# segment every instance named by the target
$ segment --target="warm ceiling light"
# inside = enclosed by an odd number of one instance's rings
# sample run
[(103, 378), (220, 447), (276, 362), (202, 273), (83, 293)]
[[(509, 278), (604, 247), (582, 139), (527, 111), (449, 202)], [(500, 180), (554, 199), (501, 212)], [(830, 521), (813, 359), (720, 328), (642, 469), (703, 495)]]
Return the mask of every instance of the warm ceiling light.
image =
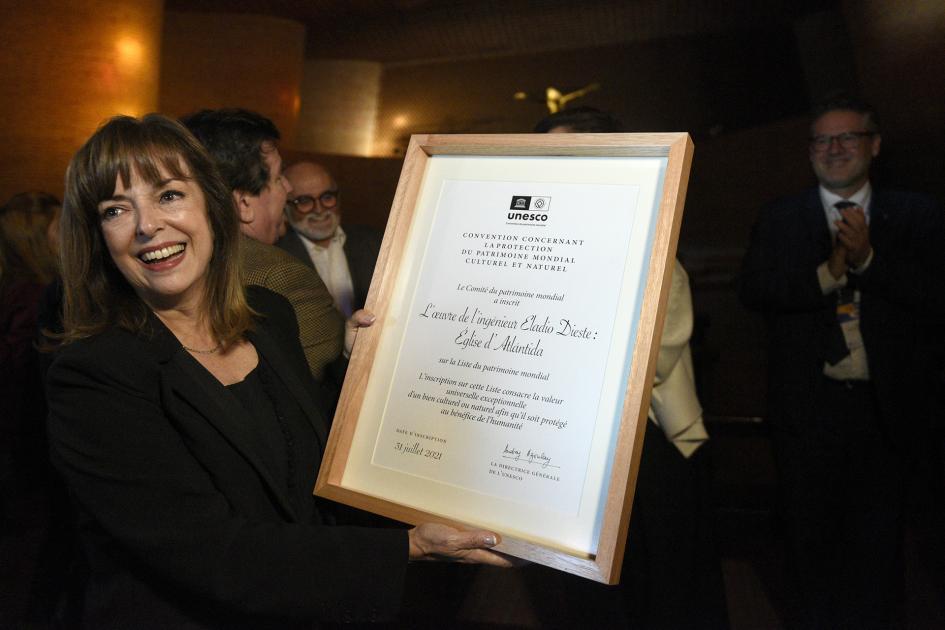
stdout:
[(119, 58), (120, 63), (124, 65), (137, 65), (141, 63), (143, 55), (143, 47), (137, 39), (130, 37), (123, 37), (117, 41), (116, 48)]
[(408, 123), (408, 117), (405, 115), (398, 115), (393, 118), (393, 126), (397, 129), (406, 127)]

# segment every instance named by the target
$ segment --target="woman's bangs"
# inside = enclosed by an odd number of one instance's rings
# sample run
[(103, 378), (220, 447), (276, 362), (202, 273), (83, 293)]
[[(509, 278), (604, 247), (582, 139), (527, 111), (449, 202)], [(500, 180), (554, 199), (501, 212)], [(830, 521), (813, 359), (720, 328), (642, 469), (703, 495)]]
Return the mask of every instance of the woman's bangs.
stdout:
[(89, 183), (92, 184), (91, 196), (95, 205), (105, 199), (111, 198), (115, 193), (117, 183), (120, 179), (122, 186), (126, 188), (130, 187), (133, 172), (149, 185), (154, 186), (169, 178), (186, 180), (192, 177), (184, 156), (187, 149), (177, 139), (161, 130), (149, 130), (138, 124), (135, 130), (139, 133), (129, 133), (129, 129), (117, 130), (116, 137), (103, 140), (98, 158), (93, 160), (98, 168), (94, 168), (94, 174)]
[(182, 147), (162, 139), (147, 138), (119, 166), (118, 174), (121, 178), (122, 185), (127, 189), (130, 185), (130, 180), (132, 171), (146, 183), (153, 187), (170, 178), (185, 180), (191, 179), (191, 169), (187, 166)]

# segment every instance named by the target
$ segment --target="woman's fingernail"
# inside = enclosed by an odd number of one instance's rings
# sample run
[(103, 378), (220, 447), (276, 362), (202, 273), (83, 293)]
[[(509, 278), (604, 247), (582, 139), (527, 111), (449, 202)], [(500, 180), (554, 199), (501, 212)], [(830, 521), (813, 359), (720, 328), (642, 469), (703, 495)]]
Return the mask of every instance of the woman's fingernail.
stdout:
[(497, 543), (496, 537), (493, 535), (488, 535), (483, 537), (483, 543), (488, 546), (495, 546)]

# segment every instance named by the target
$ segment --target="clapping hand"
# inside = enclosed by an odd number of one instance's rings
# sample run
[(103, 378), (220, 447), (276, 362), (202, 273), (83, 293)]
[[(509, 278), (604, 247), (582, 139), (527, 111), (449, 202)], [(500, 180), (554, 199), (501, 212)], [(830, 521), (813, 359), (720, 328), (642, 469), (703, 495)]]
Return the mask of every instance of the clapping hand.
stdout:
[(837, 243), (846, 249), (846, 264), (851, 267), (859, 267), (868, 259), (871, 249), (869, 234), (869, 229), (863, 209), (857, 206), (840, 209), (843, 220), (836, 223), (838, 228)]
[(834, 278), (838, 279), (845, 274), (848, 265), (847, 261), (848, 251), (838, 240), (834, 245), (833, 249), (827, 263), (829, 271)]

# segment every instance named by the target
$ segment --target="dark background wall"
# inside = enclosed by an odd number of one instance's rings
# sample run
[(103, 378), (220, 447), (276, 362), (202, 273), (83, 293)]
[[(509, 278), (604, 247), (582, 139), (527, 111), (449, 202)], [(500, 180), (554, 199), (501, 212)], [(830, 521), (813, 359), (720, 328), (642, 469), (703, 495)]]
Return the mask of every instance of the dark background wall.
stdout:
[[(807, 91), (793, 33), (786, 28), (725, 33), (528, 55), (448, 62), (393, 64), (384, 68), (378, 135), (392, 153), (400, 154), (412, 132), (478, 133), (529, 132), (546, 113), (544, 87), (555, 86), (565, 92), (597, 82), (600, 87), (573, 104), (590, 105), (616, 114), (633, 131), (687, 130), (697, 137), (750, 127), (806, 112)], [(391, 121), (404, 114), (412, 123), (397, 130)], [(527, 91), (528, 101), (512, 100), (516, 91)]]

